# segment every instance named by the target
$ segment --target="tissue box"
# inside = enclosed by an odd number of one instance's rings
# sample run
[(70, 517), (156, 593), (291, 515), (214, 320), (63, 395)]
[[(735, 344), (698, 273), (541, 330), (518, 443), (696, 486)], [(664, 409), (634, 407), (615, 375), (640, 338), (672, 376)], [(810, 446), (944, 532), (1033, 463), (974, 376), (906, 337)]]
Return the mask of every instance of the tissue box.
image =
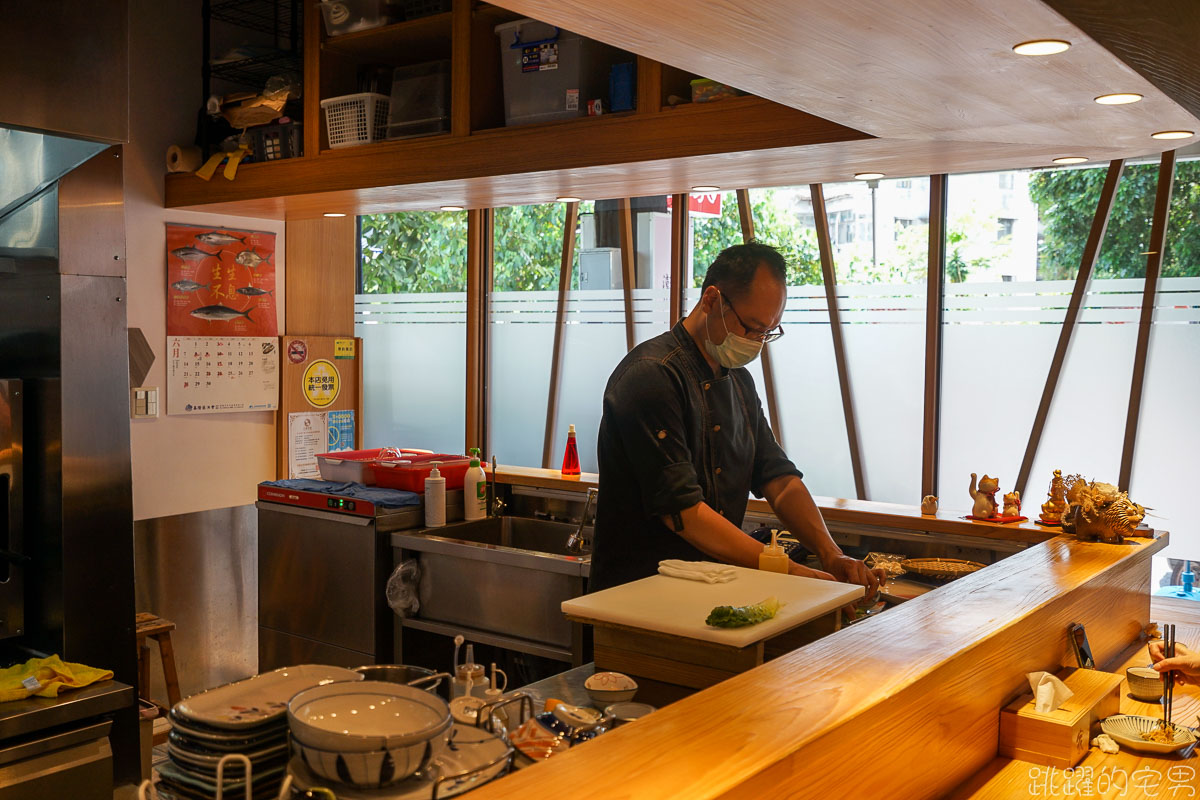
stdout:
[(1065, 668), (1056, 674), (1074, 694), (1057, 710), (1044, 714), (1036, 712), (1032, 692), (1026, 692), (1001, 710), (999, 742), (999, 755), (1042, 765), (1067, 769), (1076, 765), (1088, 752), (1093, 735), (1098, 734), (1098, 721), (1119, 712), (1122, 675), (1087, 669)]

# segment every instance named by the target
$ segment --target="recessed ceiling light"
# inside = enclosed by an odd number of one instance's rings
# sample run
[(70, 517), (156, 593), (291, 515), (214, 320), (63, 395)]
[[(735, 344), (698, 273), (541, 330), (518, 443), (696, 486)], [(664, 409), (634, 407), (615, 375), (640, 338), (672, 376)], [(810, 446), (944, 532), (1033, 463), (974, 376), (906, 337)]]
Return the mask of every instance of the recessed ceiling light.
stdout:
[(1069, 41), (1058, 39), (1040, 39), (1020, 43), (1012, 47), (1013, 51), (1018, 54), (1031, 56), (1050, 55), (1066, 51), (1071, 45)]
[(1108, 105), (1117, 105), (1134, 103), (1143, 99), (1143, 95), (1136, 93), (1113, 93), (1095, 97), (1094, 101), (1099, 104)]
[(720, 191), (720, 187), (711, 185), (697, 185), (691, 187), (691, 192), (708, 193), (716, 192)]
[(885, 173), (875, 172), (861, 172), (854, 175), (855, 180), (877, 180), (885, 177)]
[(450, 205), (443, 205), (445, 206), (440, 206), (440, 210), (448, 212), (463, 211), (464, 207), (460, 206)]
[(1151, 136), (1156, 139), (1179, 139), (1188, 138), (1195, 135), (1193, 131), (1185, 130), (1169, 130), (1153, 133)]
[(336, 218), (345, 217), (346, 215), (345, 213), (337, 212), (327, 212), (322, 215), (325, 217)]
[(556, 198), (556, 201), (566, 203), (574, 203), (581, 202), (581, 198), (576, 197), (572, 196), (560, 196)]
[(1080, 156), (1066, 156), (1064, 157), (1054, 158), (1052, 161), (1057, 164), (1073, 164), (1088, 162), (1088, 158)]

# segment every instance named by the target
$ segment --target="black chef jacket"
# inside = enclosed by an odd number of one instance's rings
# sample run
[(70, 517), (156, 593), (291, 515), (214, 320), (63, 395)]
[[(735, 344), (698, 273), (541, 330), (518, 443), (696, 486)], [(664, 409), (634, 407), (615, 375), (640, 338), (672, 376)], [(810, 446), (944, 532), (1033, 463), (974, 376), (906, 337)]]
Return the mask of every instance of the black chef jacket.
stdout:
[(764, 415), (750, 373), (744, 368), (725, 370), (717, 378), (681, 322), (670, 331), (636, 346), (617, 366), (606, 385), (598, 442), (599, 490), (589, 591), (594, 591), (652, 575), (663, 559), (711, 560), (659, 519), (704, 501), (733, 524), (741, 526), (751, 491), (761, 498), (764, 486), (777, 477), (792, 474), (803, 477), (775, 440)]

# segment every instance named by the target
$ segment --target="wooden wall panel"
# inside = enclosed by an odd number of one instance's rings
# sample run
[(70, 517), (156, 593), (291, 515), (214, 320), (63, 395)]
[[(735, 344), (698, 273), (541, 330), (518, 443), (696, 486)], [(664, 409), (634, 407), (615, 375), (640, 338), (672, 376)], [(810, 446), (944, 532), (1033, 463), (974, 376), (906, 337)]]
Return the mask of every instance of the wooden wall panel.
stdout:
[[(362, 446), (363, 406), (362, 340), (349, 337), (285, 335), (281, 337), (280, 405), (276, 420), (277, 456), (276, 472), (279, 479), (288, 478), (289, 462), (288, 417), (293, 413), (347, 410), (355, 411), (355, 449)], [(304, 372), (315, 360), (327, 360), (335, 366), (340, 380), (340, 393), (328, 407), (318, 408), (309, 403), (303, 389)], [(353, 357), (338, 357), (336, 342), (350, 338), (354, 343)], [(299, 361), (295, 360), (301, 351), (304, 355)], [(298, 341), (303, 348), (293, 346)]]
[(289, 221), (286, 227), (285, 304), (285, 333), (292, 335), (354, 336), (354, 297), (357, 287), (357, 222), (355, 216)]

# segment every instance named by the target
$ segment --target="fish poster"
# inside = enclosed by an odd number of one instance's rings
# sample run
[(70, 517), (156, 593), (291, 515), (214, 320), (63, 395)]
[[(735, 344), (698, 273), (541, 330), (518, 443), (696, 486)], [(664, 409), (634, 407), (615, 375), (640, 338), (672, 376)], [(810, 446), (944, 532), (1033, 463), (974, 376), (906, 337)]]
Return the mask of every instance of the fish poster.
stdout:
[(167, 336), (167, 414), (172, 415), (189, 415), (274, 410), (278, 409), (280, 366), (278, 338), (234, 337), (183, 337)]
[(166, 223), (167, 296), (167, 335), (197, 337), (274, 337), (278, 335), (276, 295), (275, 233)]

